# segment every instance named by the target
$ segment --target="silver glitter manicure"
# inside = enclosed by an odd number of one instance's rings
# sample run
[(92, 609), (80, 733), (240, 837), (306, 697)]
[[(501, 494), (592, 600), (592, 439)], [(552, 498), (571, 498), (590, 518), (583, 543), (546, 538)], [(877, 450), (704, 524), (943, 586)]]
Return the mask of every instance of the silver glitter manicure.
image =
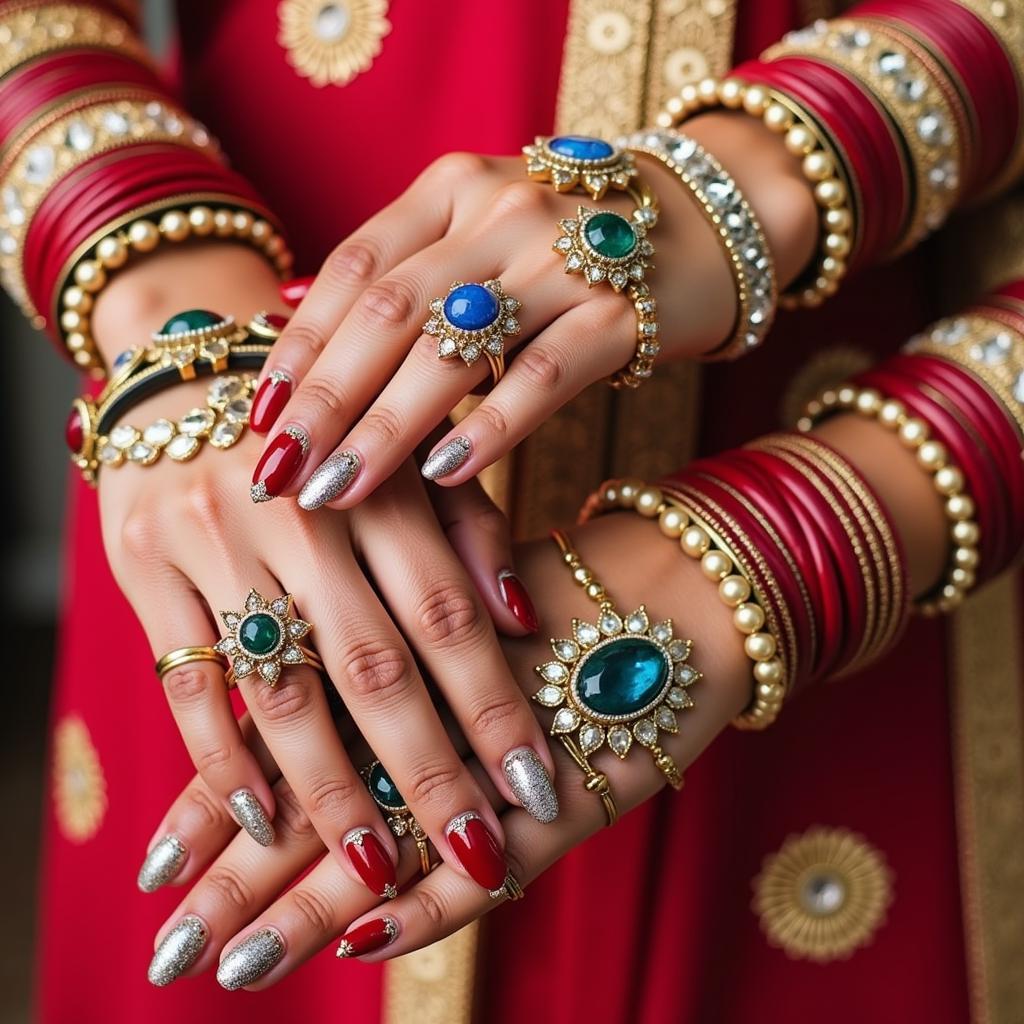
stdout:
[(176, 836), (168, 835), (161, 839), (152, 849), (146, 857), (140, 869), (137, 880), (138, 888), (143, 892), (152, 893), (171, 880), (178, 874), (183, 866), (188, 854), (187, 848)]
[(346, 450), (333, 454), (316, 469), (299, 494), (298, 503), (303, 510), (311, 511), (316, 509), (339, 496), (352, 482), (358, 474), (361, 467), (361, 461), (355, 452)]
[(230, 950), (221, 962), (217, 971), (217, 981), (225, 989), (233, 991), (253, 983), (273, 968), (280, 960), (284, 953), (284, 945), (279, 935), (271, 929), (262, 929), (251, 934)]
[(511, 790), (524, 809), (541, 823), (548, 823), (554, 820), (559, 812), (559, 803), (546, 767), (534, 750), (527, 746), (510, 751), (503, 760), (503, 772)]
[(461, 435), (454, 438), (430, 455), (424, 463), (421, 469), (421, 475), (428, 480), (435, 480), (451, 474), (462, 465), (469, 457), (472, 451), (472, 446), (469, 439)]
[(180, 920), (167, 934), (156, 951), (149, 966), (147, 976), (150, 983), (158, 987), (164, 987), (172, 982), (198, 959), (209, 937), (206, 926), (201, 919), (193, 915), (187, 915)]
[(237, 821), (256, 842), (265, 847), (270, 845), (274, 842), (275, 832), (262, 806), (250, 789), (240, 789), (228, 796), (229, 803)]

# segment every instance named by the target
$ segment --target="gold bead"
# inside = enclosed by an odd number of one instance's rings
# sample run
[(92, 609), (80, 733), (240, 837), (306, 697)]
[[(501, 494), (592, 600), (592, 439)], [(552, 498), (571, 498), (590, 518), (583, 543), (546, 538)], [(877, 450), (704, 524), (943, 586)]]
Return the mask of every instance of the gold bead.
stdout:
[(918, 417), (908, 417), (901, 425), (898, 432), (899, 439), (908, 447), (917, 448), (927, 440), (929, 431), (926, 423)]
[(129, 244), (137, 251), (143, 253), (151, 252), (159, 243), (160, 237), (158, 227), (149, 220), (140, 220), (132, 223), (129, 227), (127, 233)]
[(821, 206), (830, 207), (842, 205), (846, 200), (846, 189), (842, 182), (834, 178), (829, 178), (816, 184), (814, 190), (816, 200)]
[(254, 218), (248, 211), (240, 210), (233, 213), (232, 220), (235, 232), (240, 237), (248, 237), (252, 230)]
[[(780, 683), (776, 682), (759, 682), (755, 690), (756, 696), (766, 703), (774, 705), (780, 704), (784, 696), (784, 690)], [(771, 662), (758, 662), (758, 664), (768, 664)]]
[(701, 559), (701, 568), (704, 576), (713, 581), (720, 581), (732, 572), (733, 568), (732, 560), (723, 552), (715, 550), (708, 550)]
[[(824, 408), (831, 408), (839, 403), (839, 398), (838, 391), (831, 389), (827, 389), (820, 395), (820, 402)], [(851, 392), (854, 392), (851, 387)]]
[(822, 305), (824, 301), (824, 297), (816, 289), (810, 288), (804, 290), (800, 296), (800, 303), (803, 307), (810, 308), (816, 308)]
[(678, 539), (689, 522), (689, 516), (682, 510), (673, 506), (669, 506), (662, 511), (659, 517), (659, 527), (663, 535), (672, 539)]
[(693, 83), (687, 83), (680, 91), (679, 96), (686, 109), (691, 111), (699, 102), (699, 96), (697, 86)]
[(947, 584), (942, 587), (941, 596), (943, 601), (948, 603), (950, 609), (962, 603), (964, 595), (962, 591), (953, 584)]
[(774, 656), (776, 649), (776, 640), (770, 633), (758, 632), (747, 636), (744, 642), (744, 648), (748, 657), (755, 661), (767, 661)]
[(760, 683), (781, 683), (783, 675), (783, 668), (781, 660), (777, 658), (773, 658), (765, 661), (758, 661), (753, 668), (753, 673), (755, 678)]
[(89, 340), (83, 333), (77, 332), (69, 333), (64, 341), (69, 350), (76, 353), (83, 350), (90, 348), (90, 344)]
[(895, 400), (887, 400), (882, 405), (878, 412), (878, 418), (880, 423), (887, 427), (895, 430), (907, 412), (902, 402)]
[(744, 93), (743, 102), (743, 109), (749, 114), (756, 117), (761, 117), (769, 101), (769, 96), (765, 89), (759, 86), (749, 86)]
[(599, 584), (592, 583), (586, 587), (586, 592), (587, 596), (595, 600), (601, 597), (603, 590), (602, 586)]
[(762, 115), (763, 121), (769, 129), (780, 134), (789, 130), (793, 123), (792, 113), (782, 104), (773, 102), (769, 104)]
[(257, 242), (262, 243), (269, 239), (273, 233), (273, 229), (267, 221), (260, 219), (253, 222), (250, 234), (252, 239)]
[(715, 104), (718, 99), (718, 82), (713, 78), (705, 78), (697, 83), (697, 93), (698, 97), (703, 103), (708, 105)]
[(947, 517), (952, 520), (964, 520), (973, 518), (975, 510), (974, 503), (970, 496), (965, 494), (960, 494), (951, 496), (946, 500), (945, 509)]
[(829, 155), (821, 151), (815, 151), (808, 154), (802, 162), (802, 170), (805, 177), (814, 183), (822, 182), (832, 177), (834, 173), (834, 163)]
[(632, 507), (640, 490), (642, 490), (644, 486), (643, 482), (634, 478), (631, 478), (620, 481), (619, 488), (619, 503), (621, 507)]
[(637, 513), (646, 518), (652, 518), (658, 514), (658, 510), (663, 502), (663, 495), (659, 488), (652, 487), (643, 487), (637, 494), (634, 502), (634, 506)]
[(829, 255), (841, 258), (847, 256), (850, 250), (850, 240), (845, 234), (835, 233), (828, 233), (822, 243), (824, 249)]
[(976, 546), (980, 539), (980, 529), (976, 522), (969, 520), (962, 520), (954, 523), (950, 532), (952, 540), (959, 545), (970, 546)]
[(128, 257), (128, 247), (118, 236), (112, 235), (101, 240), (96, 246), (96, 258), (106, 269), (117, 269), (124, 265)]
[(849, 233), (852, 228), (852, 214), (850, 210), (845, 208), (828, 209), (823, 215), (822, 219), (823, 223), (828, 230), (834, 232), (838, 232)]
[(285, 243), (284, 238), (280, 235), (274, 233), (267, 241), (264, 246), (264, 251), (268, 256), (273, 257), (277, 256), (283, 253), (285, 248)]
[(80, 313), (87, 313), (91, 310), (93, 303), (93, 299), (91, 295), (78, 286), (73, 286), (66, 289), (62, 297), (62, 304), (64, 308), (74, 310)]
[(876, 390), (868, 388), (863, 390), (856, 396), (855, 405), (856, 410), (864, 415), (872, 416), (876, 414), (882, 405), (883, 399), (881, 394)]
[(592, 572), (584, 567), (580, 567), (574, 571), (573, 575), (575, 580), (583, 586), (589, 585), (593, 580)]
[(682, 98), (678, 95), (670, 98), (666, 104), (666, 109), (669, 114), (677, 116), (683, 113), (684, 105)]
[(976, 575), (973, 571), (960, 567), (956, 567), (950, 572), (949, 578), (952, 583), (966, 591), (970, 589), (975, 585), (976, 579)]
[(667, 110), (661, 110), (656, 116), (656, 127), (668, 129), (673, 127), (675, 119), (673, 115)]
[(787, 151), (796, 156), (805, 156), (813, 151), (816, 144), (815, 136), (806, 126), (797, 124), (789, 129), (784, 140)]
[(957, 547), (953, 553), (953, 561), (955, 566), (966, 569), (975, 570), (978, 565), (980, 560), (978, 550), (972, 547)]
[(274, 260), (275, 266), (280, 274), (285, 275), (290, 273), (294, 264), (294, 255), (291, 250), (285, 249)]
[(692, 557), (701, 557), (708, 549), (710, 541), (704, 529), (699, 526), (692, 524), (683, 531), (680, 539), (680, 543), (683, 551)]
[(934, 486), (939, 493), (948, 496), (963, 490), (965, 481), (964, 476), (959, 468), (947, 465), (936, 471), (933, 478)]
[(187, 216), (182, 212), (175, 209), (164, 214), (161, 218), (159, 225), (160, 234), (171, 241), (178, 242), (185, 240), (190, 235), (190, 226)]
[(825, 278), (832, 283), (837, 282), (846, 275), (847, 269), (847, 265), (844, 260), (831, 256), (826, 256), (821, 261), (819, 268)]
[(93, 365), (94, 359), (92, 352), (85, 349), (80, 349), (75, 351), (73, 357), (76, 364), (83, 367), (88, 367)]
[(946, 465), (948, 454), (945, 447), (940, 441), (929, 440), (922, 443), (917, 450), (917, 462), (926, 470), (933, 472)]
[(838, 282), (824, 276), (820, 276), (815, 279), (814, 285), (816, 289), (822, 296), (827, 297), (834, 295), (838, 290)]
[(205, 206), (195, 206), (190, 209), (188, 213), (188, 218), (192, 231), (198, 236), (203, 237), (212, 234), (215, 228), (214, 215), (212, 210)]
[(724, 603), (731, 607), (735, 607), (747, 600), (751, 594), (751, 587), (746, 578), (737, 574), (724, 578), (719, 585), (719, 594)]
[(743, 603), (734, 610), (733, 617), (734, 625), (739, 632), (746, 634), (755, 633), (763, 627), (765, 619), (763, 611), (758, 605), (751, 603)]
[(60, 320), (61, 328), (66, 332), (77, 332), (82, 325), (83, 321), (82, 316), (76, 311), (72, 310), (64, 310), (61, 315)]
[(836, 403), (841, 406), (847, 408), (853, 408), (856, 404), (859, 392), (853, 385), (844, 385), (836, 391)]
[(618, 504), (618, 487), (613, 483), (609, 483), (602, 489), (601, 496), (602, 502), (607, 506), (613, 506)]
[(84, 290), (91, 293), (97, 293), (106, 284), (106, 274), (103, 268), (98, 262), (91, 260), (84, 260), (79, 262), (74, 271), (74, 281)]
[(742, 106), (745, 87), (744, 83), (737, 79), (728, 78), (720, 83), (717, 91), (718, 99), (727, 109), (737, 109)]
[(234, 233), (233, 216), (233, 211), (226, 209), (218, 209), (213, 216), (215, 234), (220, 237), (228, 237)]

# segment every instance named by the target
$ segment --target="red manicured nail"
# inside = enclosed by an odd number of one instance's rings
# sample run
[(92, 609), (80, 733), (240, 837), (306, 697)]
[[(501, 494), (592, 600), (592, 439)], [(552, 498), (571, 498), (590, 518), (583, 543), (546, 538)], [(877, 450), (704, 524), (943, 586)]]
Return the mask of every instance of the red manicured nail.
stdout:
[(301, 303), (315, 279), (313, 276), (295, 278), (279, 285), (279, 293), (283, 302), (293, 308), (297, 307)]
[(502, 849), (481, 818), (475, 812), (468, 812), (458, 816), (450, 822), (446, 829), (446, 833), (450, 847), (461, 865), (477, 883), (490, 892), (498, 890), (504, 885), (508, 870)]
[(397, 879), (394, 865), (386, 848), (373, 831), (367, 828), (357, 828), (347, 833), (342, 842), (343, 848), (359, 877), (374, 894), (391, 899), (397, 896)]
[(280, 494), (297, 473), (308, 453), (310, 445), (308, 435), (299, 427), (289, 426), (274, 438), (261, 456), (253, 475), (253, 484), (250, 491), (252, 500), (257, 503), (270, 500)]
[(266, 434), (280, 416), (292, 393), (293, 381), (290, 375), (282, 371), (275, 370), (270, 372), (262, 383), (253, 400), (250, 413), (250, 428), (258, 434)]
[(499, 589), (506, 605), (520, 624), (531, 633), (536, 633), (539, 628), (539, 622), (536, 611), (527, 591), (519, 577), (509, 570), (504, 570), (498, 574)]
[(350, 958), (365, 955), (380, 949), (394, 941), (398, 934), (398, 924), (389, 916), (368, 921), (346, 933), (342, 938), (336, 953), (338, 958)]

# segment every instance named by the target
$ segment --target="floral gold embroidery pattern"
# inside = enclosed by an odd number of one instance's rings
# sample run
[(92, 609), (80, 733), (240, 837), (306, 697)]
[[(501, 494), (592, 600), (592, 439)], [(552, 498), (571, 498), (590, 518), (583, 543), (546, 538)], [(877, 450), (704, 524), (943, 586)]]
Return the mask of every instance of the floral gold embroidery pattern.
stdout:
[(53, 794), (57, 821), (64, 836), (71, 842), (84, 843), (93, 837), (101, 826), (107, 807), (106, 783), (97, 752), (92, 742), (87, 725), (77, 716), (68, 716), (58, 723), (54, 732)]
[(850, 957), (856, 949), (870, 944), (883, 922), (893, 897), (891, 873), (881, 853), (851, 831), (818, 827), (788, 838), (778, 852), (766, 858), (759, 876), (753, 881), (754, 895), (752, 907), (770, 944), (782, 949), (789, 957), (823, 963)]
[(382, 40), (392, 29), (387, 17), (388, 3), (384, 0), (283, 0), (278, 9), (280, 30), (278, 40), (286, 51), (288, 60), (300, 75), (307, 78), (317, 87), (330, 85), (343, 86), (369, 68), (382, 49)]

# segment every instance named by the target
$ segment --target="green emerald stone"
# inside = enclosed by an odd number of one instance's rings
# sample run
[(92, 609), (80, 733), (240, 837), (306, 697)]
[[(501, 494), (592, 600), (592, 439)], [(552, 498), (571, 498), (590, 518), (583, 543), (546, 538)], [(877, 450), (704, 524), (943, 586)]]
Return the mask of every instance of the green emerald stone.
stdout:
[(177, 313), (164, 324), (159, 333), (167, 335), (181, 333), (215, 326), (222, 322), (223, 317), (209, 310), (193, 309)]
[(584, 227), (585, 238), (589, 246), (605, 258), (618, 259), (628, 256), (637, 246), (637, 236), (629, 221), (615, 213), (602, 212), (595, 215), (587, 221)]
[(281, 643), (281, 628), (277, 620), (271, 614), (259, 612), (248, 616), (241, 623), (238, 633), (238, 640), (244, 650), (253, 655), (261, 656), (271, 653)]
[(668, 681), (670, 671), (668, 661), (658, 646), (648, 640), (635, 637), (627, 637), (613, 641), (598, 649), (581, 663), (575, 684), (579, 699), (586, 707), (603, 716), (628, 716), (646, 707), (658, 697)]
[(375, 801), (381, 806), (388, 809), (397, 810), (404, 809), (406, 805), (404, 800), (395, 784), (379, 761), (369, 772), (368, 787)]

